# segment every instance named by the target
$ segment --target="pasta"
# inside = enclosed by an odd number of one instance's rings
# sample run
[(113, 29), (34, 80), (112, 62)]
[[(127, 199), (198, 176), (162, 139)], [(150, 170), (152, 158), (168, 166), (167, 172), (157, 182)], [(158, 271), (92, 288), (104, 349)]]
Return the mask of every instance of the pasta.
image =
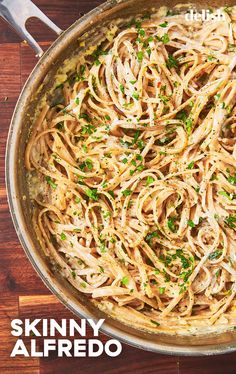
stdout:
[(164, 12), (138, 18), (125, 25), (113, 24), (97, 47), (91, 47), (78, 57), (75, 71), (69, 73), (63, 82), (54, 88), (52, 98), (41, 108), (28, 142), (25, 157), (30, 195), (35, 204), (33, 224), (41, 245), (56, 265), (58, 270), (78, 290), (83, 293), (98, 307), (127, 324), (154, 332), (183, 333), (210, 331), (234, 326), (236, 319), (236, 272), (235, 263), (236, 215), (236, 51), (235, 47), (236, 29), (236, 7), (223, 9), (225, 21), (188, 22), (183, 13)]

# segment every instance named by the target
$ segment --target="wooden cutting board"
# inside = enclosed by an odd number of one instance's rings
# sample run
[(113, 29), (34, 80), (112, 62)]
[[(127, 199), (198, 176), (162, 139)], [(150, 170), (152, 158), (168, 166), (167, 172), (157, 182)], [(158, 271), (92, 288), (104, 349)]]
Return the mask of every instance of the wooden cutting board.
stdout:
[[(0, 19), (0, 374), (9, 373), (39, 374), (50, 373), (75, 373), (92, 374), (96, 373), (111, 374), (197, 374), (236, 374), (236, 353), (224, 356), (195, 358), (187, 357), (166, 356), (143, 351), (124, 345), (122, 354), (116, 358), (109, 358), (105, 355), (98, 358), (58, 358), (53, 354), (48, 358), (9, 358), (15, 340), (10, 333), (10, 323), (12, 318), (75, 318), (72, 314), (49, 292), (31, 266), (19, 243), (13, 227), (8, 208), (4, 180), (4, 156), (8, 129), (14, 106), (24, 83), (36, 62), (34, 54), (28, 46), (20, 41), (19, 37)], [(63, 29), (67, 27), (84, 13), (103, 2), (99, 0), (35, 0), (36, 4), (55, 22)], [(54, 37), (51, 31), (36, 21), (30, 21), (28, 26), (36, 38), (45, 49), (49, 46)], [(107, 339), (104, 335), (100, 335), (103, 342)], [(93, 337), (90, 330), (87, 337)]]

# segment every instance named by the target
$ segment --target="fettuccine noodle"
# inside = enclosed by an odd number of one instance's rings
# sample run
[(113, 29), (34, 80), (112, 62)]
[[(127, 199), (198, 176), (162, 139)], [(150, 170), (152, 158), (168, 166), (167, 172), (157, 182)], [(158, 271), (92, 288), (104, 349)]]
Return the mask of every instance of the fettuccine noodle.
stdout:
[(185, 332), (235, 325), (236, 319), (236, 270), (235, 266), (236, 214), (236, 50), (235, 46), (236, 28), (236, 8), (223, 9), (225, 21), (188, 22), (183, 14), (154, 15), (134, 20), (124, 27), (113, 25), (97, 48), (91, 48), (77, 59), (77, 68), (54, 91), (54, 102), (47, 101), (34, 124), (25, 155), (25, 163), (29, 173), (29, 185), (31, 196), (35, 203), (33, 224), (41, 245), (57, 266), (58, 271), (79, 291), (86, 294), (98, 307), (127, 324), (152, 331)]

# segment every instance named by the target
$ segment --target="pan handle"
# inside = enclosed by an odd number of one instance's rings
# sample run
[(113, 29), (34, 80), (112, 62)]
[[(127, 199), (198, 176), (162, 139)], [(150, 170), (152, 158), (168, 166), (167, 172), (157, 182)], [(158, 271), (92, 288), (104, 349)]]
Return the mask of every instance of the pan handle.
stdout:
[(57, 34), (61, 34), (63, 31), (52, 22), (32, 1), (28, 0), (0, 0), (0, 14), (14, 29), (35, 51), (37, 57), (41, 57), (44, 53), (38, 43), (26, 29), (25, 25), (27, 20), (32, 17), (35, 17), (39, 19), (43, 22)]

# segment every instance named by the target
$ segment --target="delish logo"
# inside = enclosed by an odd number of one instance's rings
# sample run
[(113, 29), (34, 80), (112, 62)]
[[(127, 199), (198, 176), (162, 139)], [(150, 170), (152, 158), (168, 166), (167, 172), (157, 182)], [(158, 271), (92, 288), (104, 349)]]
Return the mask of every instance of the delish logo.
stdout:
[(225, 14), (219, 9), (217, 9), (217, 11), (213, 13), (212, 10), (208, 9), (203, 9), (199, 12), (195, 10), (191, 9), (185, 15), (186, 22), (187, 21), (191, 22), (196, 21), (218, 21), (218, 22), (227, 20), (226, 19)]

